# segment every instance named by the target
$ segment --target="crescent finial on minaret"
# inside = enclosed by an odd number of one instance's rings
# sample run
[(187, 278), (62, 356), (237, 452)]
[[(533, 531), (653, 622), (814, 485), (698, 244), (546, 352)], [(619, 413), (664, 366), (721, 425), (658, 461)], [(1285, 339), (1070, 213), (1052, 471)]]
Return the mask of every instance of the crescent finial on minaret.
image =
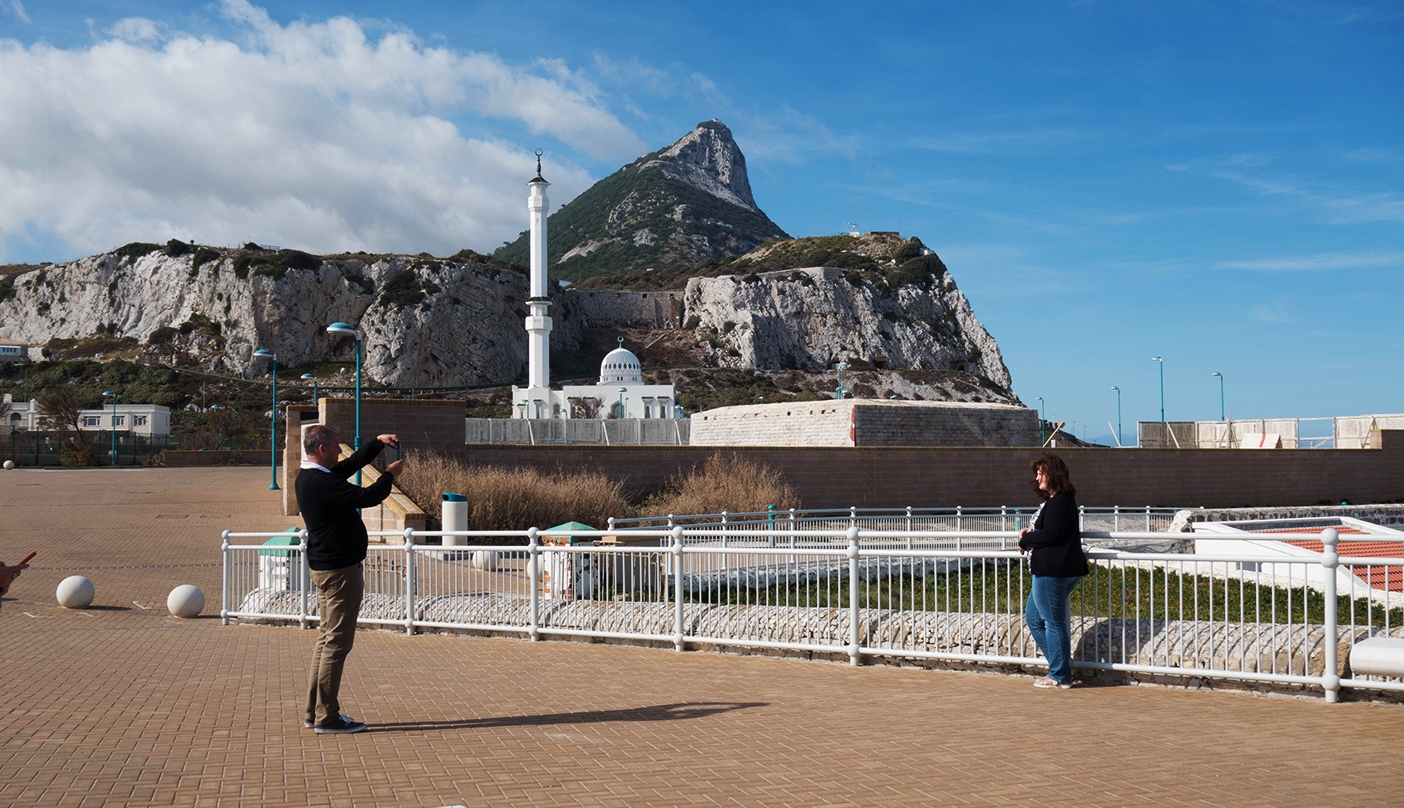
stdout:
[(541, 159), (544, 151), (538, 148), (534, 151), (537, 159), (537, 170), (535, 180), (545, 180), (542, 176)]

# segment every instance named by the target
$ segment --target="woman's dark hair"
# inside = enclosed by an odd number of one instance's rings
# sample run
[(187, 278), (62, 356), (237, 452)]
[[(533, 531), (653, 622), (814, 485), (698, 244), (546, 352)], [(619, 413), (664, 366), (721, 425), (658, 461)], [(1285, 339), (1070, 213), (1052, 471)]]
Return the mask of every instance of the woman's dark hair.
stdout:
[(1050, 454), (1044, 454), (1031, 462), (1029, 468), (1035, 472), (1042, 470), (1052, 494), (1043, 490), (1039, 488), (1036, 479), (1030, 484), (1042, 499), (1048, 499), (1053, 494), (1060, 493), (1075, 495), (1076, 489), (1071, 482), (1068, 468), (1062, 459), (1056, 455)]

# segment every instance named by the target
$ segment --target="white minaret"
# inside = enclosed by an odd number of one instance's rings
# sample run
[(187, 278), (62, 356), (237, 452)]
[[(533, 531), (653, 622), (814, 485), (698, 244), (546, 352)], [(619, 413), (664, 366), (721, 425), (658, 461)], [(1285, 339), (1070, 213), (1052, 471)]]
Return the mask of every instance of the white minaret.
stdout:
[(540, 159), (543, 151), (537, 149), (537, 174), (528, 184), (530, 191), (528, 202), (530, 217), (530, 296), (527, 302), (531, 312), (525, 322), (529, 337), (529, 360), (528, 389), (530, 398), (548, 400), (550, 396), (538, 392), (549, 389), (550, 368), (549, 337), (553, 324), (547, 313), (549, 306), (547, 268), (547, 218), (550, 204), (544, 190), (550, 185), (541, 175)]

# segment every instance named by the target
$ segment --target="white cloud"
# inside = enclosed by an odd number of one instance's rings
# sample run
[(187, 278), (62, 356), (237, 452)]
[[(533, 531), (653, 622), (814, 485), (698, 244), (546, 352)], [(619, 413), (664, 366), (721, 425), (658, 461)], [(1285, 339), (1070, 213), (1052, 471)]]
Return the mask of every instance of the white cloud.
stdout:
[(23, 22), (31, 22), (30, 18), (28, 17), (21, 0), (8, 0), (3, 4), (11, 14)]
[(1303, 272), (1396, 267), (1404, 267), (1404, 253), (1394, 252), (1363, 252), (1359, 253), (1329, 253), (1238, 261), (1225, 261), (1216, 265), (1222, 268), (1269, 272)]
[(157, 39), (160, 34), (160, 28), (154, 21), (144, 18), (124, 18), (106, 29), (105, 33), (122, 40), (135, 43), (150, 41)]
[(547, 157), (557, 204), (584, 189), (591, 178), (567, 156), (579, 152), (605, 159), (632, 157), (644, 151), (642, 142), (604, 107), (596, 88), (559, 62), (512, 66), (494, 55), (426, 47), (407, 31), (391, 29), (372, 42), (361, 24), (345, 17), (280, 25), (245, 0), (224, 0), (223, 13), (241, 29), (239, 41), (168, 33), (152, 20), (123, 20), (108, 30), (112, 38), (75, 50), (0, 39), (0, 157), (0, 237), (58, 241), (73, 250), (94, 251), (130, 241), (181, 237), (222, 245), (254, 240), (318, 251), (355, 249), (449, 252), (467, 245), (485, 249), (525, 228), (523, 178), (532, 170), (531, 143), (504, 142), (481, 123), (491, 118), (561, 142), (568, 155)]

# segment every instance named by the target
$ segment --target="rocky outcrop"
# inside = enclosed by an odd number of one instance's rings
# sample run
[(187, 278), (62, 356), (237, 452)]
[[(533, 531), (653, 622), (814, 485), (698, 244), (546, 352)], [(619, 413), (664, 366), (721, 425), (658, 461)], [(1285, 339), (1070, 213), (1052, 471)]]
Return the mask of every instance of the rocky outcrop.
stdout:
[(997, 345), (973, 314), (969, 304), (948, 274), (927, 277), (926, 282), (893, 288), (837, 268), (807, 268), (750, 275), (690, 279), (684, 295), (686, 326), (696, 330), (700, 348), (717, 367), (768, 369), (814, 369), (831, 367), (842, 361), (913, 370), (953, 370), (980, 374), (1006, 390), (1012, 382)]
[[(251, 353), (260, 347), (276, 354), (283, 367), (354, 356), (350, 338), (326, 333), (326, 325), (339, 321), (360, 325), (365, 335), (364, 371), (369, 379), (392, 386), (510, 384), (525, 366), (527, 346), (522, 324), (529, 290), (525, 273), (469, 262), (406, 256), (352, 256), (287, 260), (276, 253), (200, 249), (175, 256), (150, 244), (151, 251), (128, 248), (63, 264), (50, 265), (15, 277), (12, 296), (0, 303), (0, 320), (11, 335), (29, 342), (36, 360), (51, 340), (81, 339), (98, 334), (160, 346), (198, 323), (204, 340), (185, 344), (200, 365), (247, 376), (265, 372), (266, 366)], [(572, 350), (578, 336), (564, 316), (553, 333), (553, 350)]]
[[(552, 275), (573, 280), (713, 260), (743, 254), (764, 243), (787, 235), (758, 208), (749, 184), (744, 156), (726, 125), (716, 120), (704, 122), (671, 146), (644, 156), (602, 180), (550, 215), (548, 267)], [(530, 258), (526, 231), (514, 242), (497, 250), (495, 257), (525, 265)]]

